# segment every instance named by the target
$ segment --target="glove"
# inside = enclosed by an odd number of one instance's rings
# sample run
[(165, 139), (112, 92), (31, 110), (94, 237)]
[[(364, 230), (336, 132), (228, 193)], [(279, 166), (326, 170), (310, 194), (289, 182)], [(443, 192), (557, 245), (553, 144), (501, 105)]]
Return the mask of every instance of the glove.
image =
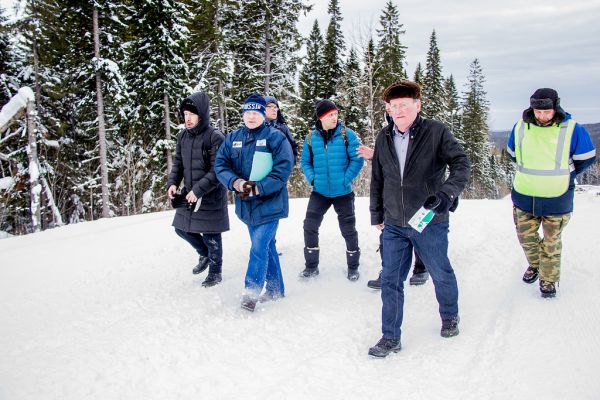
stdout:
[(237, 179), (233, 184), (233, 188), (239, 193), (243, 193), (244, 191), (244, 184), (247, 182), (243, 179)]
[(445, 193), (440, 191), (433, 195), (428, 197), (423, 205), (424, 209), (434, 210), (435, 214), (440, 215), (444, 214), (448, 212), (453, 203), (450, 199)]

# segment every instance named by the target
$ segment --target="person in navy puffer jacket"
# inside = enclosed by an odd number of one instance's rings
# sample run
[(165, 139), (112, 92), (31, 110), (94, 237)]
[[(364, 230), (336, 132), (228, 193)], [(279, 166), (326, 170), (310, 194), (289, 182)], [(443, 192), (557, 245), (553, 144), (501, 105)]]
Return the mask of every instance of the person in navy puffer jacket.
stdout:
[(306, 278), (314, 277), (319, 274), (319, 246), (318, 231), (325, 214), (332, 204), (338, 216), (339, 226), (346, 243), (348, 272), (348, 280), (355, 281), (360, 277), (358, 271), (360, 254), (357, 231), (355, 227), (354, 196), (352, 189), (352, 182), (358, 175), (364, 163), (364, 159), (358, 156), (358, 149), (360, 142), (355, 132), (345, 127), (338, 119), (338, 109), (331, 100), (323, 100), (316, 104), (316, 127), (305, 139), (301, 160), (303, 172), (308, 182), (313, 188), (309, 201), (304, 222), (305, 258), (305, 268), (299, 276)]
[[(263, 97), (253, 93), (243, 104), (243, 118), (244, 126), (226, 136), (216, 157), (214, 169), (220, 182), (229, 190), (236, 192), (235, 208), (237, 216), (247, 225), (251, 240), (251, 246), (245, 281), (245, 293), (242, 299), (241, 307), (253, 312), (261, 292), (266, 283), (265, 293), (260, 300), (273, 300), (284, 297), (284, 286), (279, 259), (275, 244), (275, 237), (280, 219), (288, 216), (288, 194), (286, 185), (293, 166), (293, 156), (291, 146), (283, 133), (276, 129), (265, 126), (265, 102)], [(255, 181), (250, 180), (254, 156), (259, 153), (268, 153), (272, 159), (272, 169), (265, 171), (266, 176)]]

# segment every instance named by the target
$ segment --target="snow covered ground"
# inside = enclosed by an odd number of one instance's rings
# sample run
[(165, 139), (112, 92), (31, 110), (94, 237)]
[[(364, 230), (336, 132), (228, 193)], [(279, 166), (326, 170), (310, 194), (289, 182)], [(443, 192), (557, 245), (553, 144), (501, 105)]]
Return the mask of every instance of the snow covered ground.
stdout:
[(292, 200), (290, 218), (281, 222), (278, 239), (287, 292), (282, 302), (263, 304), (253, 315), (239, 307), (249, 244), (247, 232), (231, 211), (232, 230), (224, 235), (224, 282), (207, 290), (200, 285), (203, 278), (191, 274), (196, 258), (191, 248), (174, 234), (170, 226), (173, 211), (71, 225), (31, 235), (0, 240), (0, 400), (9, 399), (383, 399), (600, 399), (600, 298), (598, 294), (600, 249), (600, 189), (593, 188), (576, 196), (575, 213), (564, 235), (562, 279), (558, 297), (550, 300), (540, 298), (537, 286), (520, 282), (526, 263), (514, 233), (510, 200), (484, 201), (463, 200), (451, 221), (450, 255), (460, 283), (461, 335), (447, 340), (439, 336), (440, 322), (431, 281), (421, 287), (407, 287), (402, 351), (383, 360), (368, 358), (367, 351), (380, 337), (380, 295), (366, 287), (366, 281), (375, 277), (381, 265), (376, 251), (378, 232), (369, 225), (368, 198), (357, 199), (358, 226), (362, 251), (361, 279), (353, 284), (345, 278), (344, 247), (333, 209), (326, 217), (321, 232), (322, 259), (320, 276), (312, 282), (303, 282), (296, 276), (303, 267), (302, 223), (307, 199)]

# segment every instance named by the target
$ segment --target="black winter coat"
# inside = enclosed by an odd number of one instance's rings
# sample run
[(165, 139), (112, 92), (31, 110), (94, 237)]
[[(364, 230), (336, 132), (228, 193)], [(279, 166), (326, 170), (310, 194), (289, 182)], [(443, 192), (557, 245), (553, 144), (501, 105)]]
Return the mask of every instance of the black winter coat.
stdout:
[[(172, 225), (176, 228), (189, 232), (202, 233), (219, 233), (229, 230), (229, 225), (226, 190), (219, 182), (214, 171), (214, 161), (219, 148), (224, 139), (223, 134), (210, 125), (210, 113), (208, 96), (204, 93), (198, 91), (187, 98), (194, 103), (199, 112), (200, 121), (196, 127), (182, 130), (178, 135), (176, 152), (173, 161), (173, 166), (168, 179), (168, 187), (174, 185), (178, 186), (183, 179), (184, 185), (182, 192), (185, 196), (191, 189), (201, 202), (200, 208), (195, 213), (193, 209), (177, 208)], [(209, 165), (205, 164), (210, 160)]]
[[(425, 119), (419, 115), (410, 129), (410, 136), (403, 175), (401, 178), (398, 159), (393, 140), (393, 123), (382, 129), (376, 139), (372, 167), (372, 176), (370, 190), (370, 208), (372, 225), (386, 223), (406, 227), (410, 219), (424, 203), (427, 197), (442, 190), (453, 202), (466, 186), (470, 176), (470, 164), (463, 149), (446, 126), (437, 121)], [(436, 215), (431, 223), (438, 223), (448, 219), (448, 213), (441, 215)], [(450, 169), (449, 177), (445, 178), (446, 167)]]

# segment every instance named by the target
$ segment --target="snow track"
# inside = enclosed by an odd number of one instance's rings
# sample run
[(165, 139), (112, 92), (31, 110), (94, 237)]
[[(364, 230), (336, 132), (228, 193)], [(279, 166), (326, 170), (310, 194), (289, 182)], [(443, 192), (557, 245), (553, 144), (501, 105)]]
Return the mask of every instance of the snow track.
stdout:
[(450, 254), (459, 282), (460, 336), (449, 339), (439, 337), (440, 321), (431, 281), (420, 287), (407, 286), (402, 351), (380, 361), (367, 357), (367, 349), (380, 338), (381, 295), (365, 286), (368, 279), (375, 278), (380, 268), (377, 231), (369, 225), (368, 199), (356, 199), (361, 256), (361, 279), (353, 284), (345, 278), (345, 248), (333, 209), (325, 216), (320, 235), (321, 261), (319, 278), (306, 282), (296, 276), (303, 269), (302, 226), (307, 199), (292, 200), (290, 218), (281, 222), (278, 238), (287, 296), (280, 301), (261, 304), (253, 315), (239, 308), (249, 244), (247, 231), (230, 210), (232, 230), (224, 235), (224, 282), (209, 290), (200, 286), (203, 276), (191, 275), (195, 254), (171, 229), (172, 212), (118, 218), (74, 225), (23, 237), (0, 240), (0, 399), (368, 399), (518, 399), (542, 397), (549, 399), (600, 399), (600, 382), (596, 377), (600, 362), (600, 298), (596, 293), (600, 239), (595, 230), (600, 224), (600, 198), (590, 191), (576, 195), (576, 211), (564, 235), (562, 280), (557, 299), (540, 299), (537, 283), (529, 286), (519, 281), (526, 264), (513, 228), (510, 201), (462, 201), (451, 221)]

